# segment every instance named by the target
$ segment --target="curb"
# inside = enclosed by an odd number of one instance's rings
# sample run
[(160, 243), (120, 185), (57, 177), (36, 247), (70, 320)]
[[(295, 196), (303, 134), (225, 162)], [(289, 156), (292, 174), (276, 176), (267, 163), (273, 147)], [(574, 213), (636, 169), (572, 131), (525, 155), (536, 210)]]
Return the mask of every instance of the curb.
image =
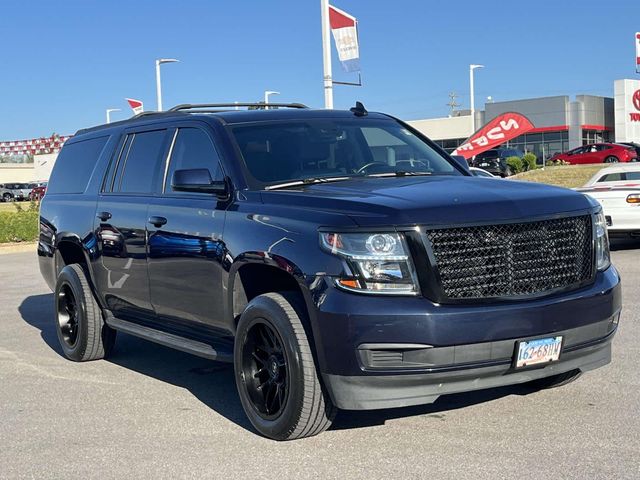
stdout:
[(35, 252), (37, 246), (37, 242), (22, 242), (20, 243), (16, 243), (0, 244), (0, 255), (7, 254), (26, 252)]

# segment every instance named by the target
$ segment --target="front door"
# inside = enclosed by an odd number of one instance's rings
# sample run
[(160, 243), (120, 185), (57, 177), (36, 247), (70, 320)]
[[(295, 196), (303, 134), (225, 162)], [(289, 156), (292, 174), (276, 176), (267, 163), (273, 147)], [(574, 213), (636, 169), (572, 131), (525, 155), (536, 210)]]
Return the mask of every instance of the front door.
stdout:
[(171, 184), (173, 174), (176, 170), (193, 169), (208, 169), (213, 180), (220, 180), (224, 178), (218, 155), (211, 136), (205, 126), (197, 123), (185, 123), (175, 131), (162, 195), (154, 198), (150, 205), (148, 216), (158, 222), (154, 225), (149, 224), (149, 255), (148, 264), (152, 304), (160, 322), (168, 328), (180, 328), (186, 325), (189, 330), (198, 329), (215, 335), (227, 333), (221, 330), (224, 318), (222, 296), (222, 264), (225, 254), (225, 248), (222, 236), (225, 218), (226, 203), (218, 199), (216, 195), (173, 191)]
[(150, 300), (146, 250), (148, 210), (152, 195), (160, 189), (162, 178), (162, 165), (168, 143), (167, 129), (129, 131), (125, 135), (110, 168), (97, 203), (95, 230), (101, 257), (100, 268), (96, 269), (96, 281), (105, 303), (116, 317), (131, 320), (153, 319), (153, 311)]

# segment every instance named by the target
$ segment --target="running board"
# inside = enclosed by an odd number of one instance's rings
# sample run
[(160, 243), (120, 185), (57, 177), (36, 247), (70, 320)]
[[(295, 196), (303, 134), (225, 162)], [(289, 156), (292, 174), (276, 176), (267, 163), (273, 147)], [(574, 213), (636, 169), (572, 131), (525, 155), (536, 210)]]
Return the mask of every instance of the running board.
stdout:
[(112, 315), (105, 315), (105, 322), (109, 327), (141, 338), (155, 343), (208, 359), (224, 362), (232, 362), (233, 360), (231, 352), (219, 351), (209, 344), (175, 335), (117, 318)]

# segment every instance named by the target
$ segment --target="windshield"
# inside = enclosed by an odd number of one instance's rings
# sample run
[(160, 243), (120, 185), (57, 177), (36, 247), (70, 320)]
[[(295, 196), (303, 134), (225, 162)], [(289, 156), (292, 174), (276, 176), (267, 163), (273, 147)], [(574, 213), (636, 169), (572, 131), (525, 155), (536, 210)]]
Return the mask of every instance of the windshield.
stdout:
[(381, 120), (358, 119), (350, 120), (319, 119), (242, 125), (232, 129), (247, 168), (253, 178), (264, 185), (310, 179), (390, 174), (395, 173), (461, 175), (458, 171), (440, 154), (397, 122)]

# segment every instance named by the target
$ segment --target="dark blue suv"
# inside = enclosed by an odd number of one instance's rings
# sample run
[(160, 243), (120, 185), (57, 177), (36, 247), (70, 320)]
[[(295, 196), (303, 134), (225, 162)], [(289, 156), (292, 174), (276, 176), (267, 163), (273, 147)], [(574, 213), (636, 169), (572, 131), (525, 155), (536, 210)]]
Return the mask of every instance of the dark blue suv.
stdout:
[(238, 391), (244, 410), (259, 433), (281, 441), (314, 435), (329, 427), (337, 409), (376, 409), (430, 403), (443, 394), (528, 382), (547, 387), (567, 383), (585, 371), (608, 364), (621, 308), (620, 277), (610, 262), (606, 225), (598, 204), (578, 192), (548, 186), (471, 177), (466, 167), (408, 125), (387, 115), (367, 112), (361, 104), (349, 111), (314, 110), (298, 105), (245, 105), (251, 109), (235, 111), (235, 105), (183, 105), (166, 112), (143, 114), (130, 120), (79, 131), (61, 150), (42, 203), (38, 251), (41, 273), (55, 293), (55, 327), (65, 355), (76, 362), (104, 358), (113, 350), (117, 330), (214, 360), (233, 363)]

